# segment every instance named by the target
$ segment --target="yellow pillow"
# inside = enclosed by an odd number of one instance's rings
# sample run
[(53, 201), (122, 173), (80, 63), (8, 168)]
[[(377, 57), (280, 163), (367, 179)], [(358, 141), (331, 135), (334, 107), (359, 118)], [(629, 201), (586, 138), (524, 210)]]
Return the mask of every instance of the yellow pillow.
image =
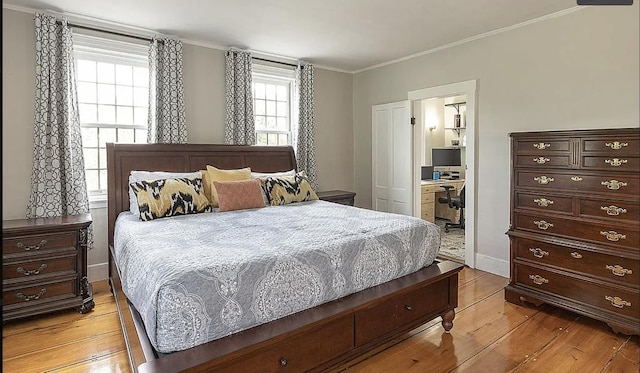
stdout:
[(202, 178), (207, 184), (209, 188), (210, 194), (206, 195), (214, 208), (219, 207), (218, 195), (214, 185), (213, 186), (213, 181), (221, 182), (249, 180), (251, 179), (251, 169), (248, 167), (242, 169), (224, 170), (208, 165), (207, 166), (207, 176)]
[(131, 183), (130, 185), (136, 195), (139, 209), (139, 216), (141, 220), (146, 221), (165, 217), (206, 212), (211, 212), (212, 208), (204, 193), (204, 188), (202, 188), (202, 179), (198, 178), (178, 178), (174, 179), (161, 179), (148, 181), (144, 180)]

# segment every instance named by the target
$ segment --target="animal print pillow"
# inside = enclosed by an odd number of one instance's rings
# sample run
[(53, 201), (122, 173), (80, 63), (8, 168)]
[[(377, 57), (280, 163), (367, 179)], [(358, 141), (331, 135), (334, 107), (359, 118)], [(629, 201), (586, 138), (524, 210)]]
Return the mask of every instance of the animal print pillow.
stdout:
[(261, 179), (262, 187), (268, 199), (271, 206), (284, 205), (297, 202), (316, 200), (319, 199), (307, 179), (306, 174), (307, 173), (301, 172), (292, 176), (270, 177)]
[(203, 183), (201, 178), (173, 178), (148, 181), (146, 180), (134, 182), (130, 184), (137, 198), (140, 219), (144, 221), (173, 216), (206, 212), (211, 212), (212, 208), (204, 192)]

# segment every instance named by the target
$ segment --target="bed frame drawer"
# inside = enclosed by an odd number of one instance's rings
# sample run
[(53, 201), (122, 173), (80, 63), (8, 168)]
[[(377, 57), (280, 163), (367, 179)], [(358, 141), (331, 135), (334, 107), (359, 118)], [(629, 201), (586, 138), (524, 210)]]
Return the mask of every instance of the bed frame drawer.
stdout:
[(234, 373), (241, 372), (303, 372), (308, 370), (347, 352), (353, 349), (353, 340), (354, 330), (353, 317), (349, 315), (316, 327), (316, 329), (293, 338), (284, 340), (247, 357), (240, 358), (234, 363), (220, 370), (216, 369), (216, 372)]
[(428, 290), (427, 287), (422, 287), (410, 292), (393, 297), (383, 302), (362, 310), (355, 313), (355, 323), (356, 327), (355, 342), (356, 347), (363, 345), (387, 334), (404, 325), (425, 315), (447, 307), (448, 305), (448, 299), (449, 285), (448, 280), (443, 280), (431, 285)]

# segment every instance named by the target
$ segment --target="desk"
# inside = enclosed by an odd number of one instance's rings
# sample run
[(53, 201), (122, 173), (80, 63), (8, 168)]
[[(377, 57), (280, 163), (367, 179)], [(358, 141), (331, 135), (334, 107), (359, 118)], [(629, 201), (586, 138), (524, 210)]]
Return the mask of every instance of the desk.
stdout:
[(452, 185), (456, 190), (451, 190), (452, 196), (458, 195), (464, 183), (465, 179), (451, 180), (445, 180), (441, 179), (436, 181), (431, 180), (425, 181), (421, 181), (421, 215), (422, 219), (432, 222), (435, 222), (435, 217), (447, 219), (453, 222), (458, 222), (459, 220), (460, 211), (449, 208), (447, 204), (442, 204), (438, 202), (438, 197), (446, 197), (446, 191), (440, 186), (445, 185)]

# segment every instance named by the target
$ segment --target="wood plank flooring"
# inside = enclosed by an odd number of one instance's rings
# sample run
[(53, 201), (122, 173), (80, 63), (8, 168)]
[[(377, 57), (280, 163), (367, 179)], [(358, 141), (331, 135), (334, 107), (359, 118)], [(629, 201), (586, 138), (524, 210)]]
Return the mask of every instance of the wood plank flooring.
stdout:
[[(508, 279), (466, 267), (459, 275), (459, 305), (451, 334), (444, 333), (438, 318), (336, 370), (347, 372), (582, 372), (639, 372), (640, 346), (637, 336), (629, 337), (613, 333), (606, 324), (549, 306), (536, 307), (524, 307), (505, 302), (503, 289)], [(45, 316), (10, 322), (3, 326), (3, 372), (129, 372), (128, 361), (114, 300), (106, 281), (93, 283), (96, 308), (90, 314), (82, 315), (74, 311), (64, 311)]]

